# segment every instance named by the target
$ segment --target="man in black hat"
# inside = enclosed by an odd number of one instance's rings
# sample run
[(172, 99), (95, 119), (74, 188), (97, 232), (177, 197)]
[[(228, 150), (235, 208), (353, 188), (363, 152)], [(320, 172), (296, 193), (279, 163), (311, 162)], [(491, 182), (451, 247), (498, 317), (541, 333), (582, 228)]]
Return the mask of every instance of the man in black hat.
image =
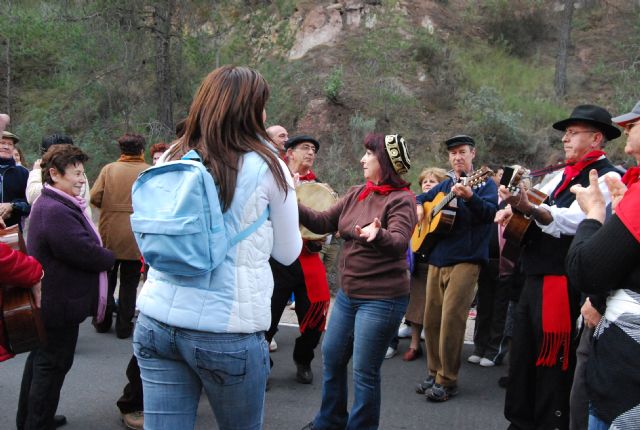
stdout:
[(27, 202), (25, 192), (29, 173), (27, 169), (22, 166), (16, 164), (13, 154), (15, 146), (19, 141), (19, 137), (9, 131), (2, 131), (2, 137), (0, 141), (0, 215), (7, 227), (20, 223), (21, 217), (30, 215), (30, 206)]
[(488, 261), (491, 228), (497, 209), (497, 186), (491, 179), (474, 189), (462, 182), (461, 178), (471, 175), (473, 171), (473, 161), (476, 155), (474, 139), (465, 135), (457, 135), (445, 141), (452, 170), (448, 172), (449, 177), (426, 193), (416, 196), (419, 220), (423, 218), (423, 204), (450, 192), (455, 195), (456, 215), (451, 232), (438, 240), (429, 254), (424, 322), (427, 356), (428, 376), (415, 390), (420, 394), (425, 394), (428, 400), (439, 402), (445, 401), (458, 394), (457, 377), (461, 362), (461, 356), (468, 311), (475, 293), (475, 287), (482, 264)]
[[(314, 357), (314, 349), (318, 344), (325, 325), (325, 317), (329, 302), (329, 293), (324, 266), (319, 256), (323, 241), (304, 240), (304, 245), (300, 256), (291, 266), (284, 266), (271, 258), (270, 263), (274, 279), (274, 286), (271, 304), (271, 325), (266, 334), (266, 340), (270, 343), (278, 329), (278, 324), (288, 300), (293, 292), (295, 296), (295, 309), (298, 319), (301, 333), (295, 342), (293, 358), (297, 368), (296, 379), (299, 383), (310, 384), (314, 380), (310, 364)], [(292, 174), (298, 177), (300, 182), (320, 182), (311, 169), (320, 146), (317, 140), (309, 136), (302, 135), (291, 138), (284, 144), (287, 164)]]
[(610, 112), (596, 105), (580, 105), (575, 108), (569, 118), (553, 124), (553, 128), (563, 132), (562, 140), (566, 161), (565, 171), (540, 189), (548, 196), (548, 201), (538, 206), (528, 201), (526, 193), (511, 194), (505, 187), (500, 187), (500, 195), (510, 206), (499, 212), (495, 221), (506, 223), (514, 211), (536, 220), (527, 233), (521, 255), (521, 260), (526, 279), (515, 316), (505, 408), (505, 416), (511, 423), (511, 429), (555, 428), (564, 429), (569, 428), (569, 397), (575, 364), (575, 323), (580, 311), (580, 296), (568, 285), (565, 268), (565, 259), (578, 225), (585, 217), (570, 190), (571, 186), (579, 184), (585, 187), (589, 185), (589, 170), (596, 169), (600, 178), (600, 187), (607, 200), (609, 193), (602, 177), (606, 174), (620, 176), (615, 167), (609, 162), (603, 149), (607, 142), (620, 136), (621, 132), (612, 124)]

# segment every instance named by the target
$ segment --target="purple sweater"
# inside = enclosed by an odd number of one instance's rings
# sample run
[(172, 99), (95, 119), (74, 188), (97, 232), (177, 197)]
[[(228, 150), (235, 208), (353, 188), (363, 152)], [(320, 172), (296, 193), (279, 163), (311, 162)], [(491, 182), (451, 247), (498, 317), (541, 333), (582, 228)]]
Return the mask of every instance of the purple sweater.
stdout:
[(34, 204), (31, 212), (27, 246), (30, 255), (34, 256), (42, 265), (44, 272), (42, 283), (42, 314), (45, 326), (58, 327), (79, 324), (88, 316), (96, 314), (98, 301), (99, 273), (110, 269), (115, 261), (113, 253), (99, 245), (99, 241), (93, 229), (77, 206), (50, 190), (43, 189), (40, 197)]

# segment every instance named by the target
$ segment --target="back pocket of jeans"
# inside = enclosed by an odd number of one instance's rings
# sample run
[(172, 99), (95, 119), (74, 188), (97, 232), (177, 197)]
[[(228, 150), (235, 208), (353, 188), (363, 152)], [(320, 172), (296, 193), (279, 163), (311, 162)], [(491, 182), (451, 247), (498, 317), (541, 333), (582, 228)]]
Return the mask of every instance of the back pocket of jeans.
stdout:
[(227, 352), (212, 351), (196, 348), (195, 353), (196, 363), (200, 376), (221, 385), (231, 385), (238, 384), (244, 381), (246, 372), (247, 350)]

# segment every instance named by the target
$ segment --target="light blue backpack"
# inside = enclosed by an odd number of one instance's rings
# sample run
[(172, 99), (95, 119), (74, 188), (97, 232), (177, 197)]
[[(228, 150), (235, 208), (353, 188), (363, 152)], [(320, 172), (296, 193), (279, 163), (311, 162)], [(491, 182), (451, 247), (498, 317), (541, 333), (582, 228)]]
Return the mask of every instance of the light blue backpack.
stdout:
[(231, 239), (226, 238), (224, 221), (217, 190), (212, 176), (202, 163), (199, 154), (194, 150), (190, 150), (182, 159), (154, 166), (141, 173), (133, 185), (132, 192), (133, 213), (131, 217), (131, 225), (137, 243), (146, 263), (156, 270), (174, 275), (189, 276), (198, 276), (214, 270), (224, 259), (229, 249), (256, 231), (269, 215), (268, 207), (254, 223)]

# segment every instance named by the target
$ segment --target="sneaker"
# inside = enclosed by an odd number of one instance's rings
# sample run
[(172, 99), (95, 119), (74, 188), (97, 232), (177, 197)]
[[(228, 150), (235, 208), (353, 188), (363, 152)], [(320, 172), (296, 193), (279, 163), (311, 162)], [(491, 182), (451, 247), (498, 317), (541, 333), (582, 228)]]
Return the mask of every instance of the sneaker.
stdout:
[(407, 338), (411, 337), (412, 333), (412, 331), (411, 327), (404, 323), (402, 323), (399, 328), (398, 331), (398, 337), (401, 338)]
[(495, 366), (495, 362), (489, 359), (483, 357), (479, 362), (479, 365), (483, 367), (491, 367)]
[(302, 364), (296, 363), (297, 369), (296, 375), (296, 379), (299, 383), (304, 384), (311, 384), (313, 380), (313, 374), (309, 364)]
[(277, 350), (278, 346), (274, 338), (273, 338), (270, 343), (269, 346), (269, 352), (275, 352)]
[(458, 390), (457, 386), (446, 387), (436, 383), (433, 387), (426, 391), (425, 395), (428, 400), (435, 402), (443, 402), (448, 400), (458, 394)]
[(478, 355), (474, 354), (470, 356), (469, 356), (467, 360), (469, 363), (476, 364), (480, 364), (480, 363), (482, 359), (483, 358)]
[(429, 376), (416, 386), (416, 393), (424, 395), (427, 391), (433, 387), (435, 383), (435, 379), (434, 376), (430, 375)]
[(122, 420), (125, 426), (129, 429), (138, 430), (142, 430), (144, 427), (144, 411), (135, 411), (130, 413), (122, 414)]
[(388, 347), (384, 358), (387, 359), (389, 359), (393, 357), (397, 354), (397, 349), (390, 347)]
[(295, 301), (294, 301), (289, 305), (289, 309), (291, 310), (295, 310)]

